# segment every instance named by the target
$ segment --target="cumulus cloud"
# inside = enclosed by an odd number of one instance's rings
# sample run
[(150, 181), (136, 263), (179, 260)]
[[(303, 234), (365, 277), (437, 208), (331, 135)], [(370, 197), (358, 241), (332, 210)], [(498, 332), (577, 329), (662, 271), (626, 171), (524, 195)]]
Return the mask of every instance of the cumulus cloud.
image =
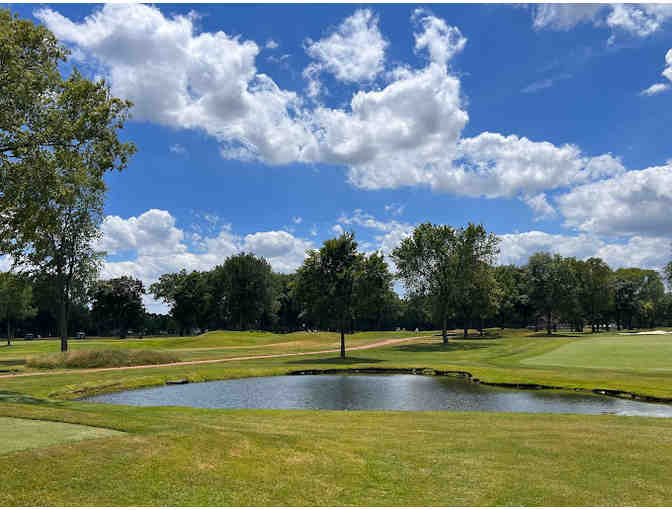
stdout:
[(598, 15), (604, 6), (597, 4), (540, 4), (533, 10), (533, 26), (536, 30), (547, 28), (557, 30), (568, 30), (581, 23), (588, 22), (594, 22), (598, 19)]
[(273, 39), (269, 39), (266, 43), (265, 48), (270, 49), (277, 49), (279, 46), (279, 44), (275, 41)]
[(668, 21), (672, 19), (672, 4), (616, 4), (606, 5), (573, 3), (560, 5), (554, 4), (540, 4), (533, 10), (533, 28), (538, 29), (569, 30), (581, 23), (589, 22), (596, 26), (608, 26), (614, 32), (609, 42), (613, 42), (616, 32), (626, 33), (632, 36), (645, 38), (661, 30)]
[(333, 75), (337, 80), (348, 83), (371, 82), (380, 73), (384, 70), (385, 50), (389, 44), (383, 37), (378, 27), (378, 18), (370, 9), (359, 9), (351, 16), (345, 19), (331, 35), (317, 41), (307, 40), (306, 45), (306, 52), (314, 60), (304, 71), (304, 77), (308, 78), (310, 82), (309, 89), (310, 95), (316, 96), (322, 88), (318, 75), (322, 72), (327, 72)]
[(459, 28), (447, 25), (445, 20), (432, 15), (423, 9), (416, 9), (413, 14), (413, 19), (422, 27), (422, 32), (415, 34), (415, 47), (416, 51), (425, 49), (428, 51), (430, 60), (439, 64), (445, 65), (450, 60), (464, 49), (467, 40), (462, 34)]
[(373, 231), (378, 233), (373, 236), (376, 242), (375, 249), (380, 250), (383, 254), (388, 255), (400, 244), (402, 240), (410, 235), (414, 227), (410, 224), (394, 220), (390, 221), (384, 221), (376, 219), (373, 215), (366, 213), (360, 209), (355, 209), (350, 216), (343, 215), (338, 219), (339, 223), (350, 226), (359, 226)]
[[(662, 83), (657, 83), (652, 85), (648, 88), (642, 91), (640, 94), (649, 96), (657, 94), (668, 90), (672, 88), (670, 84)], [(666, 67), (661, 74), (671, 82), (672, 82), (672, 49), (669, 49), (665, 57)]]
[(634, 235), (662, 236), (668, 234), (670, 229), (670, 211), (672, 207), (672, 165), (653, 167), (637, 171), (632, 171), (604, 180), (579, 186), (562, 195), (556, 196), (556, 202), (565, 219), (566, 225), (588, 232), (605, 235), (627, 236)]
[(557, 216), (557, 212), (550, 204), (545, 193), (540, 193), (536, 195), (525, 195), (522, 200), (532, 209), (535, 214), (534, 220), (536, 221), (553, 218)]
[[(106, 216), (101, 227), (103, 235), (97, 248), (107, 251), (109, 255), (124, 256), (125, 260), (106, 260), (100, 277), (106, 279), (128, 274), (140, 279), (148, 286), (165, 273), (178, 271), (182, 269), (204, 271), (224, 262), (227, 257), (245, 251), (266, 258), (275, 271), (287, 273), (295, 270), (303, 261), (306, 250), (313, 246), (312, 241), (304, 240), (284, 231), (259, 232), (243, 236), (234, 233), (229, 225), (224, 225), (215, 236), (194, 236), (177, 227), (175, 218), (167, 211), (152, 209), (136, 217), (124, 218), (117, 216)], [(166, 310), (150, 299), (148, 303), (155, 309)], [(194, 240), (191, 244), (187, 244), (186, 238)]]
[[(50, 9), (40, 9), (34, 14), (61, 39), (71, 44), (99, 66), (110, 81), (114, 94), (134, 100), (136, 118), (172, 126), (204, 131), (220, 141), (222, 157), (241, 160), (259, 160), (269, 164), (322, 163), (346, 166), (350, 183), (365, 190), (419, 186), (460, 195), (494, 197), (529, 196), (622, 172), (622, 164), (610, 155), (587, 157), (574, 145), (556, 146), (548, 142), (534, 142), (524, 137), (486, 132), (471, 138), (462, 138), (462, 133), (469, 119), (458, 78), (447, 68), (451, 58), (465, 47), (466, 40), (459, 29), (419, 8), (413, 13), (415, 50), (428, 54), (426, 66), (416, 69), (401, 64), (385, 75), (386, 84), (375, 90), (357, 90), (347, 105), (336, 109), (322, 104), (310, 107), (294, 92), (281, 89), (269, 76), (258, 73), (254, 62), (261, 49), (256, 43), (224, 32), (196, 33), (193, 16), (165, 16), (158, 8), (140, 4), (107, 4), (80, 22), (74, 22)], [(306, 45), (314, 65), (348, 83), (372, 80), (384, 69), (384, 56), (387, 43), (379, 32), (377, 17), (368, 9), (358, 9), (325, 38)]]
[(203, 130), (224, 144), (226, 156), (257, 158), (276, 164), (302, 160), (301, 149), (311, 143), (312, 135), (293, 118), (301, 104), (295, 93), (282, 90), (267, 76), (256, 72), (255, 59), (260, 50), (257, 44), (223, 32), (196, 34), (193, 16), (176, 15), (168, 18), (156, 7), (139, 4), (107, 4), (77, 24), (49, 8), (38, 9), (34, 14), (62, 41), (73, 44), (101, 69), (109, 80), (114, 94), (134, 101), (134, 118), (170, 126)]
[(666, 237), (647, 237), (635, 236), (624, 242), (607, 242), (590, 234), (569, 235), (553, 234), (537, 231), (532, 231), (521, 233), (500, 235), (501, 242), (499, 263), (504, 264), (525, 265), (532, 254), (539, 251), (545, 251), (559, 254), (565, 257), (575, 257), (584, 260), (591, 257), (598, 257), (602, 259), (613, 269), (628, 267), (638, 267), (659, 270), (668, 262), (670, 238)]

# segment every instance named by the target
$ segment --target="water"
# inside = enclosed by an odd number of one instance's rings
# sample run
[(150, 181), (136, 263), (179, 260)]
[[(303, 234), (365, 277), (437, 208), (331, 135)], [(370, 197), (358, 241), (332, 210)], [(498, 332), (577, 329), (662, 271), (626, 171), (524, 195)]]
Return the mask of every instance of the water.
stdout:
[(296, 376), (262, 377), (158, 387), (101, 395), (85, 399), (86, 401), (139, 406), (183, 406), (203, 408), (309, 409), (350, 410), (436, 410), (600, 414), (609, 414), (672, 417), (672, 405), (655, 404), (594, 395), (586, 393), (504, 389), (475, 384), (458, 378), (415, 375), (303, 375)]

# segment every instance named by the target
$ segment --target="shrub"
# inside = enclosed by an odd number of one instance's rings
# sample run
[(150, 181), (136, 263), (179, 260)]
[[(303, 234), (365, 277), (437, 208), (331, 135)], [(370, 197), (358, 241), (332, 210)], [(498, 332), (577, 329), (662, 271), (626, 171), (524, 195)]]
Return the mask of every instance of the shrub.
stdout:
[(39, 356), (29, 359), (26, 365), (33, 368), (49, 369), (60, 368), (96, 368), (117, 367), (171, 363), (180, 361), (174, 354), (148, 350), (78, 350), (65, 353), (59, 353)]

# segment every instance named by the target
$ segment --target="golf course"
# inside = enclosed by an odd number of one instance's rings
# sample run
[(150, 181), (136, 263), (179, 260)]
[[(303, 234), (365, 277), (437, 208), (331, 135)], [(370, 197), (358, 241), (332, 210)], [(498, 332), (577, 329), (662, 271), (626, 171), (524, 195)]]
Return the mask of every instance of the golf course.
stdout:
[(71, 353), (147, 350), (168, 355), (177, 361), (144, 367), (32, 368), (31, 360), (57, 355), (57, 340), (18, 341), (0, 350), (0, 455), (5, 474), (0, 499), (1, 506), (114, 506), (133, 505), (243, 506), (434, 505), (438, 506), (539, 505), (642, 506), (667, 505), (672, 499), (669, 475), (672, 470), (672, 422), (665, 418), (635, 416), (435, 411), (368, 411), (201, 409), (186, 407), (141, 407), (83, 402), (82, 397), (181, 381), (191, 383), (330, 369), (421, 369), (428, 373), (462, 371), (485, 383), (536, 385), (580, 392), (603, 390), (660, 400), (672, 399), (672, 335), (560, 334), (548, 336), (524, 330), (504, 330), (489, 337), (451, 337), (445, 345), (435, 332), (368, 332), (347, 336), (348, 357), (338, 358), (339, 334), (326, 332), (285, 334), (217, 331), (198, 336), (179, 338), (71, 340)]

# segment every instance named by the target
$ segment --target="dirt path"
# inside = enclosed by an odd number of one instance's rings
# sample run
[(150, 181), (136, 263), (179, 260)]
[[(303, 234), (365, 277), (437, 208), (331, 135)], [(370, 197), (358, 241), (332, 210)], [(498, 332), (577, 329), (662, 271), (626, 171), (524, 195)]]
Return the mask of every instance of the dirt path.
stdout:
[[(143, 365), (122, 367), (116, 367), (85, 369), (76, 369), (45, 372), (41, 372), (1, 375), (0, 379), (30, 376), (40, 376), (95, 372), (165, 367), (218, 363), (222, 362), (241, 361), (258, 359), (288, 357), (335, 353), (340, 352), (340, 348), (307, 352), (275, 354), (246, 356), (216, 359), (187, 361), (164, 364)], [(418, 336), (420, 337), (397, 338), (378, 341), (370, 344), (347, 348), (348, 352), (353, 351), (370, 349), (425, 338), (431, 338), (428, 336)]]

